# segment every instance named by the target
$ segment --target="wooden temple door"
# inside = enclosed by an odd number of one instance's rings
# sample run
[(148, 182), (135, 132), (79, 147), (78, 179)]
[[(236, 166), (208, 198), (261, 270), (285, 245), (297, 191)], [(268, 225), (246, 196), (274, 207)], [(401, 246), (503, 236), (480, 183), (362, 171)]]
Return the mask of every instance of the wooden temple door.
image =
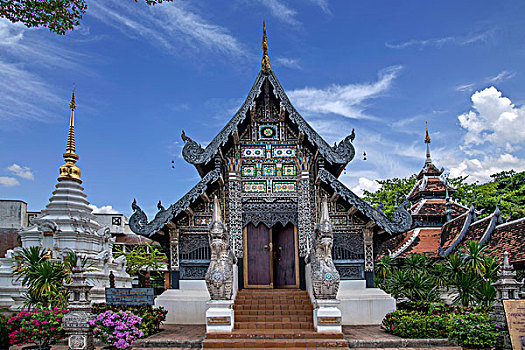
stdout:
[(250, 222), (246, 227), (244, 233), (244, 261), (246, 262), (244, 268), (244, 288), (273, 288), (272, 273), (272, 253), (271, 230), (263, 224), (255, 226)]
[(297, 233), (294, 225), (288, 224), (283, 227), (280, 225), (274, 226), (272, 230), (273, 246), (274, 283), (276, 288), (299, 288), (298, 273), (298, 264)]

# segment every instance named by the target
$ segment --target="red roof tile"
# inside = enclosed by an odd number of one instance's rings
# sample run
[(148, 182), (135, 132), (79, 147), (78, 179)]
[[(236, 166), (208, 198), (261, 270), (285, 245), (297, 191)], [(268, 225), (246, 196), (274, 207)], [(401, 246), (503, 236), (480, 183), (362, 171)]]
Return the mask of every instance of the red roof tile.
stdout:
[(401, 258), (405, 258), (414, 253), (425, 254), (430, 257), (438, 257), (438, 253), (440, 242), (441, 232), (441, 228), (421, 228), (416, 238), (412, 244), (402, 253), (397, 257)]
[(520, 262), (525, 262), (525, 218), (514, 220), (514, 221), (496, 226), (487, 243), (488, 248), (502, 261), (505, 250), (509, 252), (509, 259), (511, 263)]
[(453, 242), (457, 240), (459, 235), (461, 232), (466, 220), (469, 218), (470, 212), (467, 212), (446, 223), (442, 228), (441, 237), (440, 242), (441, 240), (441, 247), (445, 250), (451, 246)]

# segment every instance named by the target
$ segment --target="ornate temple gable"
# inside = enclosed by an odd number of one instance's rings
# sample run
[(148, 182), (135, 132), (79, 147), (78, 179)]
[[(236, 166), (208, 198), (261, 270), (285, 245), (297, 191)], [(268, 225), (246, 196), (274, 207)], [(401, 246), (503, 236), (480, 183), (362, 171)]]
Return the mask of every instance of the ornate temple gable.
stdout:
[(406, 208), (407, 202), (404, 203), (397, 208), (393, 215), (393, 220), (389, 219), (384, 213), (374, 208), (356, 195), (342, 183), (331, 173), (324, 169), (318, 169), (318, 179), (334, 192), (338, 194), (349, 206), (354, 207), (370, 221), (371, 221), (381, 229), (390, 234), (405, 232), (412, 226), (412, 217)]
[[(187, 193), (178, 201), (170, 206), (166, 209), (159, 204), (159, 210), (152, 221), (148, 222), (147, 216), (141, 208), (137, 205), (135, 199), (132, 204), (133, 213), (129, 220), (129, 225), (132, 231), (139, 234), (155, 240), (162, 243), (167, 243), (170, 237), (161, 230), (172, 220), (185, 220), (183, 215), (185, 211), (198, 201), (201, 196), (205, 196), (207, 192), (210, 193), (210, 187), (221, 179), (221, 169), (217, 168), (209, 172)], [(199, 217), (192, 215), (194, 220)]]
[[(183, 133), (182, 137), (185, 142), (183, 150), (183, 156), (186, 161), (195, 165), (201, 176), (213, 168), (213, 159), (216, 154), (227, 154), (237, 141), (249, 137), (260, 130), (250, 129), (252, 124), (250, 119), (253, 113), (258, 113), (265, 105), (257, 102), (263, 101), (265, 96), (271, 95), (275, 97), (277, 104), (267, 111), (269, 119), (278, 119), (285, 124), (282, 129), (277, 131), (283, 132), (290, 136), (294, 135), (304, 142), (305, 146), (309, 147), (314, 155), (317, 151), (326, 161), (328, 170), (337, 176), (348, 163), (353, 159), (355, 152), (352, 142), (355, 136), (353, 132), (339, 143), (331, 146), (313, 129), (295, 109), (286, 95), (274, 72), (270, 69), (267, 73), (260, 71), (246, 99), (238, 111), (228, 123), (210, 143), (205, 149), (199, 144)], [(269, 89), (269, 94), (265, 94), (265, 89)]]

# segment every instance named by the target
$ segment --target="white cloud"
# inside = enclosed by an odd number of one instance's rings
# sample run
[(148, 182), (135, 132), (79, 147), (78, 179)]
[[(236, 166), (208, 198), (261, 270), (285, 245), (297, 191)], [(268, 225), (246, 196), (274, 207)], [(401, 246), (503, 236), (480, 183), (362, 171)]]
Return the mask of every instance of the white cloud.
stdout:
[(380, 72), (376, 82), (365, 83), (361, 84), (333, 85), (323, 89), (306, 87), (307, 88), (293, 90), (288, 92), (293, 104), (297, 107), (299, 111), (306, 114), (315, 115), (337, 114), (349, 118), (378, 119), (364, 113), (365, 107), (364, 102), (369, 99), (377, 97), (389, 90), (393, 81), (398, 75), (402, 67), (400, 66), (392, 66)]
[(24, 32), (27, 28), (21, 24), (14, 24), (4, 18), (0, 18), (0, 45), (12, 45), (17, 43), (21, 41), (24, 36)]
[(469, 175), (468, 180), (471, 182), (477, 181), (484, 182), (491, 180), (490, 175), (503, 171), (511, 170), (512, 169), (516, 171), (521, 171), (525, 170), (525, 159), (520, 159), (513, 155), (508, 153), (505, 153), (495, 157), (489, 156), (485, 156), (480, 158), (466, 159), (462, 160), (458, 165), (450, 169), (450, 176), (453, 177)]
[(7, 168), (10, 172), (19, 177), (29, 180), (34, 180), (34, 176), (29, 167), (24, 167), (17, 164), (13, 164)]
[(263, 0), (259, 2), (264, 6), (268, 8), (274, 17), (275, 16), (279, 20), (288, 24), (295, 26), (299, 25), (300, 23), (295, 17), (297, 13), (296, 10), (292, 9), (282, 2), (278, 0)]
[(328, 5), (328, 1), (326, 0), (311, 0), (309, 1), (320, 7), (322, 11), (326, 14), (331, 15), (332, 13), (329, 8)]
[(278, 57), (275, 60), (275, 61), (278, 65), (290, 68), (297, 69), (302, 69), (299, 59), (294, 58)]
[(473, 83), (465, 83), (467, 84), (462, 84), (455, 87), (455, 90), (458, 91), (472, 91), (472, 88), (473, 90), (475, 84)]
[(363, 195), (365, 189), (366, 190), (370, 192), (374, 192), (376, 191), (380, 188), (380, 184), (375, 181), (364, 177), (360, 177), (358, 181), (358, 185), (357, 185), (351, 189), (356, 195), (361, 196)]
[(5, 119), (11, 119), (15, 118), (37, 120), (43, 121), (51, 115), (46, 106), (58, 104), (61, 100), (50, 91), (54, 90), (38, 76), (24, 69), (24, 65), (12, 63), (5, 61), (0, 58), (0, 96), (0, 107), (1, 113), (0, 120)]
[(475, 92), (471, 98), (472, 104), (472, 108), (469, 112), (462, 114), (458, 117), (461, 127), (467, 130), (465, 137), (465, 144), (468, 146), (472, 144), (477, 145), (489, 142), (499, 146), (505, 146), (509, 143), (512, 148), (515, 144), (525, 142), (525, 106), (518, 107), (513, 104), (509, 98), (503, 96), (495, 87), (492, 86), (483, 90)]
[(20, 185), (19, 181), (16, 178), (12, 177), (0, 176), (0, 185), (7, 187), (10, 187)]
[(96, 205), (90, 204), (89, 206), (93, 211), (94, 214), (115, 214), (119, 213), (117, 210), (113, 209), (114, 208), (110, 205), (103, 206), (101, 207), (97, 207)]
[(416, 47), (420, 48), (429, 47), (433, 47), (440, 48), (447, 44), (452, 45), (463, 46), (479, 42), (486, 41), (492, 36), (494, 30), (489, 30), (484, 32), (476, 34), (470, 34), (466, 36), (450, 36), (438, 38), (426, 39), (420, 40), (414, 39), (398, 43), (385, 43), (386, 47), (394, 49), (402, 49), (410, 47)]
[(119, 0), (91, 1), (89, 14), (94, 16), (101, 21), (120, 30), (124, 34), (131, 37), (139, 37), (150, 43), (166, 49), (171, 53), (178, 54), (185, 50), (198, 51), (203, 49), (231, 56), (247, 56), (236, 38), (229, 34), (226, 28), (208, 22), (198, 14), (189, 9), (182, 2), (176, 1), (153, 6), (147, 6), (143, 4), (138, 4), (131, 6)]
[(513, 78), (516, 74), (515, 72), (511, 72), (504, 70), (497, 75), (493, 77), (489, 77), (488, 80), (489, 82), (494, 83), (499, 83), (506, 80)]

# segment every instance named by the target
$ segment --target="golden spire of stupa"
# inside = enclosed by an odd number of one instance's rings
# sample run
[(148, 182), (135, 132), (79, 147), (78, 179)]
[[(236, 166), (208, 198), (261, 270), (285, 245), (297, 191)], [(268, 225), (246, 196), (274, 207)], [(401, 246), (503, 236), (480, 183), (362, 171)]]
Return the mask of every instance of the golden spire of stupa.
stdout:
[(266, 31), (265, 23), (263, 20), (263, 39), (262, 43), (263, 55), (261, 63), (261, 68), (264, 73), (268, 73), (271, 69), (270, 58), (269, 60), (268, 51), (268, 47)]
[(82, 184), (81, 175), (81, 171), (75, 164), (79, 158), (75, 152), (76, 150), (75, 146), (74, 123), (74, 111), (76, 108), (75, 94), (73, 89), (70, 105), (71, 112), (69, 128), (68, 137), (66, 147), (66, 152), (62, 154), (66, 163), (59, 168), (59, 175), (58, 180), (60, 181), (67, 180), (71, 180)]

